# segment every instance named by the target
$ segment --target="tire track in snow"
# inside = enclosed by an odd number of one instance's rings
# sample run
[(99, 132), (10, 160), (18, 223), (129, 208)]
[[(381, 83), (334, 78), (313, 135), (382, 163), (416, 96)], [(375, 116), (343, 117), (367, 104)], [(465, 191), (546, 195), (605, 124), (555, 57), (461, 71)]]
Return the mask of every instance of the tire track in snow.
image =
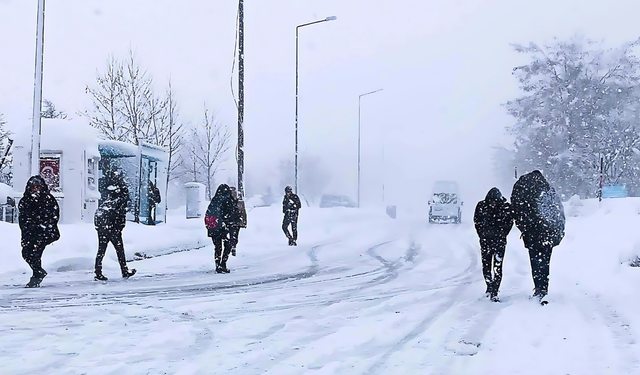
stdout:
[[(418, 253), (418, 247), (413, 243), (405, 252), (404, 256), (394, 262), (390, 262), (377, 254), (375, 250), (385, 245), (398, 241), (399, 240), (393, 240), (380, 243), (369, 248), (366, 252), (371, 258), (380, 262), (386, 270), (385, 274), (374, 279), (369, 283), (350, 289), (344, 290), (338, 294), (334, 294), (331, 298), (324, 303), (318, 305), (326, 307), (334, 304), (354, 300), (347, 297), (352, 295), (374, 287), (388, 283), (394, 280), (398, 277), (398, 272), (402, 267), (403, 261), (412, 263), (411, 269), (416, 266), (414, 260)], [(338, 332), (343, 327), (332, 327), (328, 329), (324, 329), (319, 332), (308, 335), (291, 343), (288, 347), (292, 349), (285, 351), (276, 357), (271, 357), (269, 361), (262, 361), (270, 369), (284, 361), (300, 353), (302, 349), (318, 341)], [(381, 300), (391, 299), (392, 295), (385, 298), (368, 298), (368, 296), (361, 296), (362, 301)], [(259, 364), (256, 368), (263, 369)], [(305, 306), (309, 306), (309, 303), (304, 303)]]
[[(478, 261), (476, 251), (471, 252), (468, 247), (465, 246), (469, 256), (470, 262), (467, 268), (458, 275), (463, 277), (459, 279), (455, 275), (447, 279), (460, 282), (447, 298), (435, 308), (418, 324), (407, 334), (377, 360), (364, 374), (369, 375), (379, 374), (392, 356), (401, 350), (409, 343), (419, 337), (430, 328), (435, 321), (443, 315), (455, 305), (459, 297), (469, 286), (472, 282), (472, 272), (478, 270)], [(411, 304), (415, 304), (420, 301), (412, 301)], [(428, 299), (434, 299), (431, 295)], [(447, 287), (443, 284), (442, 287)]]

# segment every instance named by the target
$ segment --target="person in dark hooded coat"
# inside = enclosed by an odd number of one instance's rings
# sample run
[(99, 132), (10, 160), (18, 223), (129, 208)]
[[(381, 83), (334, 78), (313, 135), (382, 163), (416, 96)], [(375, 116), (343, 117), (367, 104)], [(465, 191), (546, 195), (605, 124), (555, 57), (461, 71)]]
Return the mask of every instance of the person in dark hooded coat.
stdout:
[[(282, 226), (282, 229), (288, 239), (289, 246), (297, 246), (298, 231), (297, 230), (299, 211), (302, 207), (300, 199), (298, 195), (294, 193), (291, 187), (287, 186), (285, 189), (285, 193), (282, 205), (283, 206), (282, 211), (284, 215)], [(289, 232), (289, 226), (291, 226), (291, 232)]]
[(554, 189), (549, 184), (540, 171), (536, 170), (520, 177), (514, 185), (511, 196), (511, 202), (516, 226), (521, 232), (524, 245), (528, 248), (534, 284), (534, 297), (538, 298), (541, 303), (546, 304), (542, 299), (547, 295), (548, 291), (550, 259), (553, 247), (559, 245), (564, 236), (565, 224), (564, 208)]
[(489, 298), (493, 301), (498, 301), (497, 297), (502, 278), (502, 267), (507, 241), (507, 237), (513, 226), (513, 218), (510, 204), (506, 200), (495, 186), (488, 193), (485, 199), (477, 204), (474, 215), (474, 222), (477, 233), (480, 239), (481, 255), (483, 267), (483, 274), (487, 286), (486, 293)]
[(205, 225), (208, 231), (208, 235), (212, 240), (215, 249), (214, 256), (217, 273), (229, 273), (230, 271), (227, 267), (227, 262), (231, 249), (229, 245), (229, 232), (232, 216), (235, 208), (233, 199), (231, 194), (231, 190), (227, 184), (221, 184), (211, 200), (205, 215)]
[(31, 288), (38, 287), (47, 274), (41, 264), (41, 259), (46, 246), (60, 239), (60, 233), (57, 225), (60, 217), (59, 206), (56, 200), (50, 192), (48, 186), (43, 178), (39, 175), (30, 177), (27, 183), (18, 207), (19, 217), (19, 226), (21, 230), (21, 236), (22, 256), (32, 270), (32, 276), (26, 287)]
[(128, 189), (122, 176), (116, 170), (108, 173), (108, 177), (104, 180), (105, 186), (101, 198), (101, 203), (94, 216), (94, 223), (98, 236), (98, 250), (95, 263), (95, 281), (106, 281), (109, 279), (103, 275), (102, 268), (102, 263), (109, 243), (112, 243), (116, 251), (123, 278), (128, 278), (132, 276), (136, 273), (135, 269), (129, 270), (127, 266), (123, 240), (122, 236), (122, 232), (126, 224), (126, 219), (127, 205), (130, 199)]

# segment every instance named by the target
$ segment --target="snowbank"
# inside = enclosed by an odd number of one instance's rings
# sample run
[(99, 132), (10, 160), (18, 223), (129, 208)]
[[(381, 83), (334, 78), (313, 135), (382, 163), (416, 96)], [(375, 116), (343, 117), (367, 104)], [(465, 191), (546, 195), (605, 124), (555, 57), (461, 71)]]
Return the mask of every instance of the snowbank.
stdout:
[[(148, 258), (210, 246), (212, 241), (207, 237), (202, 220), (185, 218), (184, 207), (170, 212), (167, 223), (157, 226), (148, 226), (127, 222), (123, 236), (128, 261)], [(381, 209), (359, 210), (343, 208), (324, 209), (314, 208), (306, 208), (301, 211), (299, 227), (300, 236), (299, 245), (326, 240), (330, 242), (332, 238), (345, 235), (356, 228), (370, 230), (374, 236), (377, 228), (371, 228), (371, 222), (389, 226), (393, 220), (387, 217)], [(97, 237), (93, 225), (87, 224), (60, 225), (61, 239), (48, 247), (43, 256), (43, 266), (48, 272), (89, 271), (93, 270), (97, 246)], [(275, 206), (254, 208), (248, 212), (249, 227), (240, 232), (241, 246), (267, 247), (287, 243), (281, 228), (282, 218), (281, 207)], [(0, 254), (4, 259), (0, 264), (0, 284), (19, 273), (29, 273), (29, 268), (21, 257), (20, 242), (20, 233), (18, 225), (0, 222), (0, 237), (4, 241)], [(117, 257), (110, 244), (103, 265), (105, 271), (114, 272), (118, 270)], [(393, 225), (401, 225), (398, 221)]]

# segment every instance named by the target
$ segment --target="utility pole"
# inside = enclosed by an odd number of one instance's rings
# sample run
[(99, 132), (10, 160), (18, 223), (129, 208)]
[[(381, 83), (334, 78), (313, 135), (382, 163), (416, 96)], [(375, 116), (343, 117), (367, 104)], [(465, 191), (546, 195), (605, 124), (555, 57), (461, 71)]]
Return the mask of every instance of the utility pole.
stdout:
[(244, 132), (243, 128), (244, 114), (244, 32), (243, 9), (243, 0), (239, 0), (239, 6), (238, 10), (239, 24), (238, 37), (239, 59), (238, 82), (239, 89), (238, 94), (238, 144), (237, 149), (238, 171), (238, 193), (240, 198), (244, 197)]
[(38, 0), (38, 6), (36, 40), (35, 73), (34, 86), (33, 115), (31, 149), (31, 175), (38, 175), (40, 171), (40, 146), (41, 124), (42, 85), (43, 67), (44, 32), (44, 24), (45, 0)]

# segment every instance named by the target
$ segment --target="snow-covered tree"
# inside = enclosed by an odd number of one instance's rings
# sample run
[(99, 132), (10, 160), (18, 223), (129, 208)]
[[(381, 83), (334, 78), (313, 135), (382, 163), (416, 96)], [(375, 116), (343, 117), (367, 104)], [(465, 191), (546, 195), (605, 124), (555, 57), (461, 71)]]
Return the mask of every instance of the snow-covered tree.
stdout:
[(123, 67), (121, 62), (116, 59), (112, 54), (107, 59), (105, 73), (98, 73), (96, 80), (96, 85), (92, 87), (87, 86), (85, 91), (92, 96), (92, 108), (82, 113), (90, 119), (90, 124), (97, 129), (106, 139), (120, 141), (128, 141), (129, 134), (122, 111), (122, 95)]
[(211, 113), (205, 106), (203, 120), (199, 125), (193, 126), (189, 130), (189, 135), (185, 138), (182, 155), (184, 164), (182, 168), (183, 174), (183, 178), (188, 181), (199, 182), (205, 184), (207, 191), (207, 196), (210, 200), (215, 190), (215, 176), (223, 162), (227, 160), (230, 147), (230, 141), (231, 135), (227, 126), (219, 121), (214, 113)]
[(9, 132), (5, 129), (6, 122), (2, 113), (0, 111), (0, 183), (11, 184), (11, 157), (10, 150), (6, 149), (9, 147)]
[(596, 190), (600, 168), (600, 159), (604, 161), (604, 184), (637, 184), (637, 165), (640, 142), (640, 93), (638, 86), (640, 79), (640, 60), (633, 54), (640, 40), (625, 44), (619, 48), (604, 48), (602, 44), (579, 37), (575, 37), (567, 41), (554, 40), (551, 44), (543, 46), (531, 43), (527, 46), (513, 45), (517, 52), (529, 55), (530, 63), (514, 68), (513, 73), (518, 80), (524, 95), (505, 104), (506, 109), (516, 119), (516, 123), (509, 129), (515, 137), (512, 164), (524, 173), (533, 169), (540, 169), (560, 193), (570, 196), (576, 194), (583, 196), (593, 196)]
[(67, 119), (68, 117), (67, 112), (57, 110), (55, 104), (49, 100), (45, 99), (43, 101), (43, 109), (41, 112), (41, 117), (49, 119)]

